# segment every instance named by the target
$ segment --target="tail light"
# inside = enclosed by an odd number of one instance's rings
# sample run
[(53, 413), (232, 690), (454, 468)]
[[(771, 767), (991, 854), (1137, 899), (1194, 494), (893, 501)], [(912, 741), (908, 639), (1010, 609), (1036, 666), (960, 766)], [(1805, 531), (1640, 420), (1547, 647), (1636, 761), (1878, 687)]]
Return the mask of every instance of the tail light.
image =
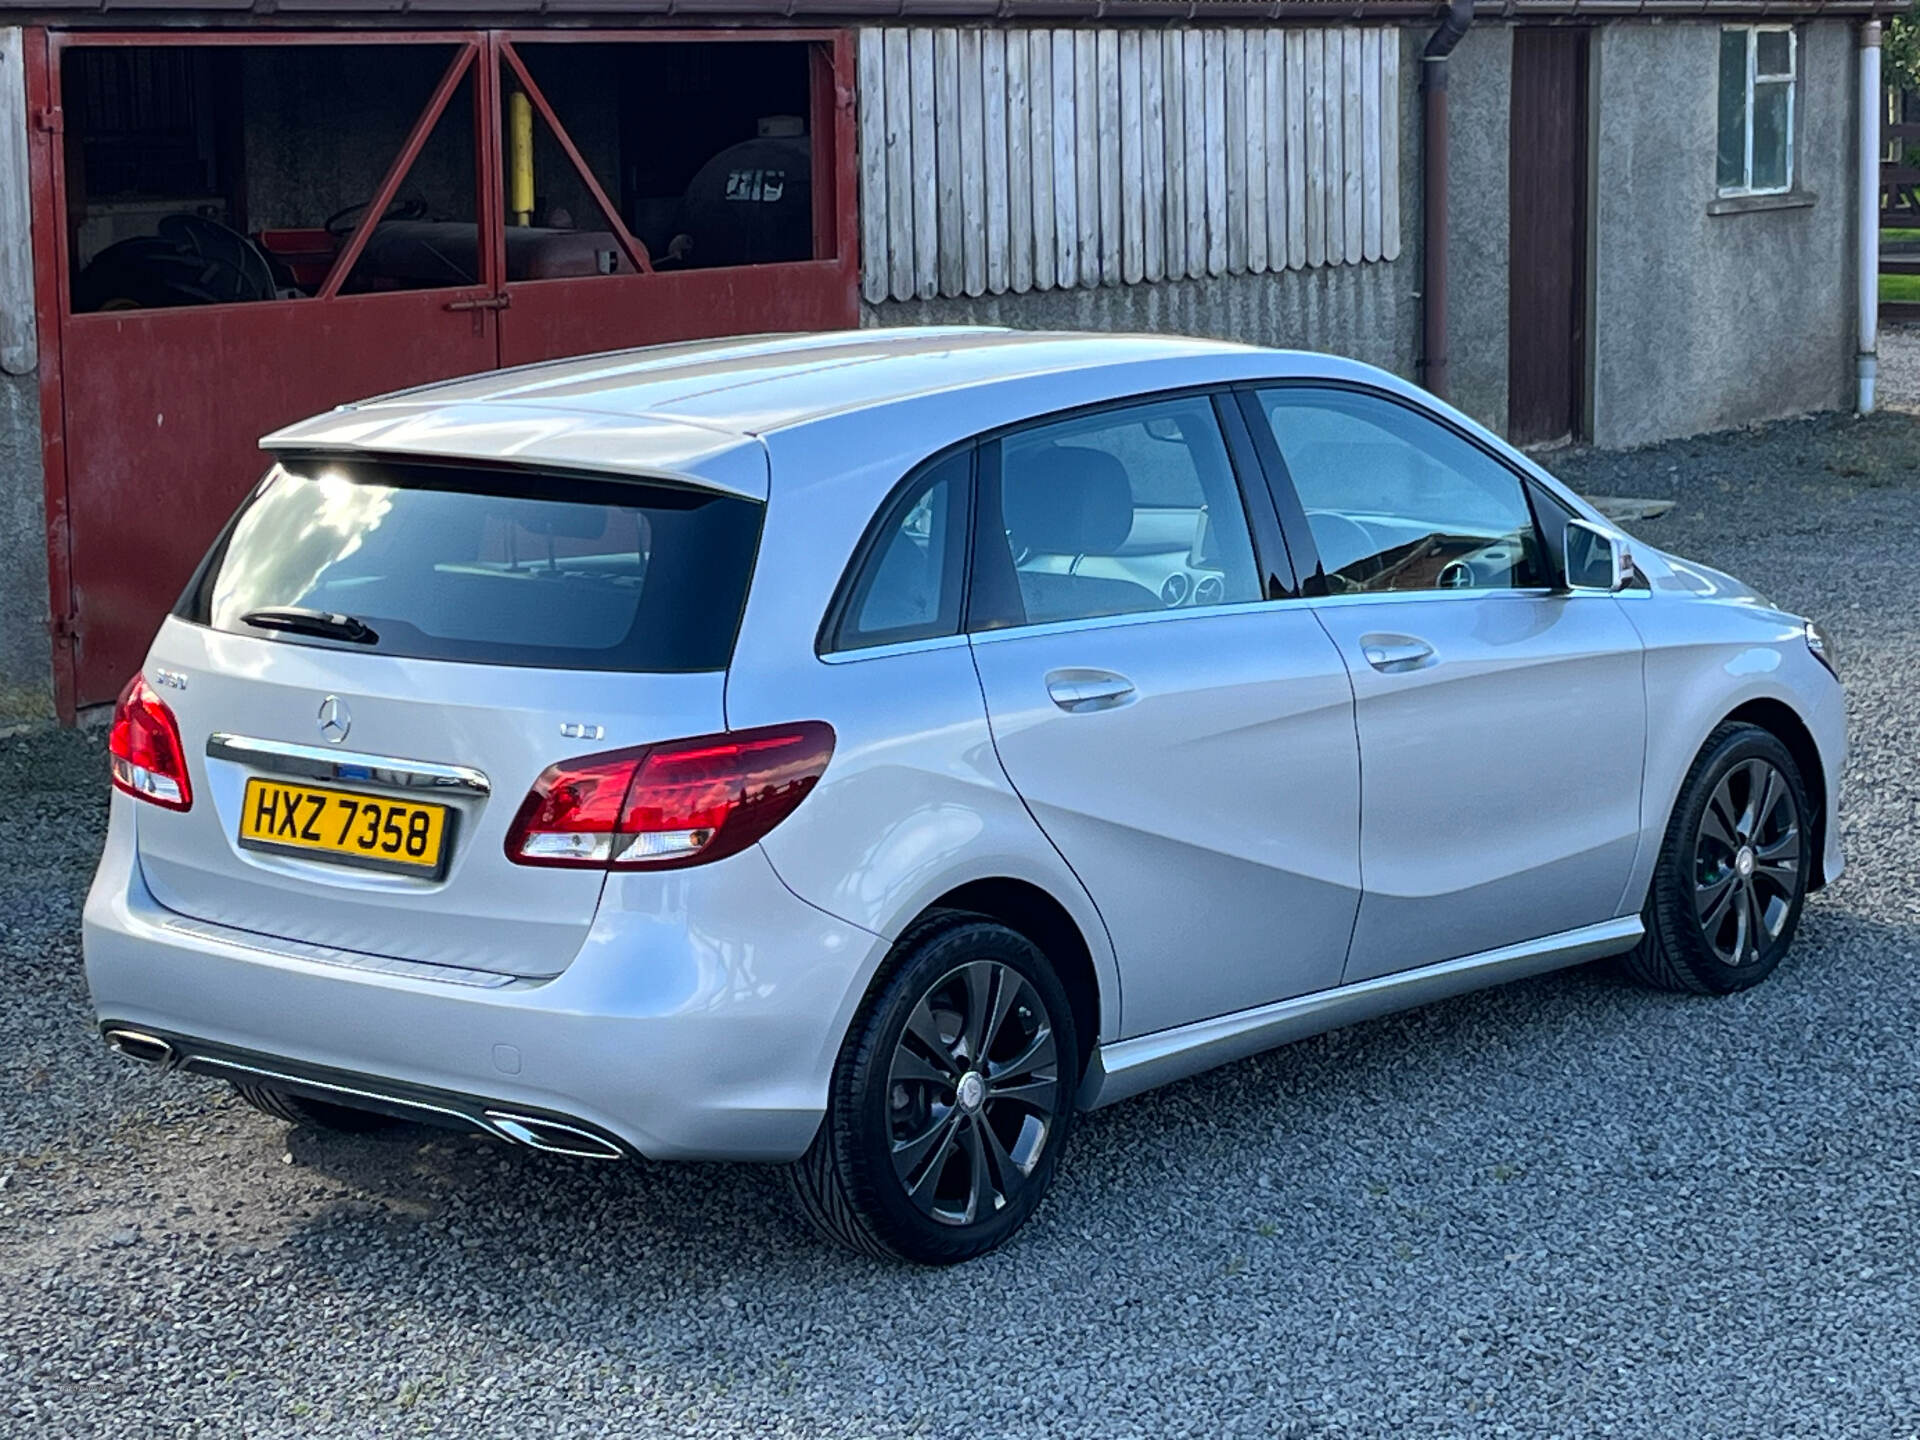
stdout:
[(192, 796), (179, 726), (173, 712), (138, 673), (124, 687), (116, 704), (109, 739), (113, 785), (131, 796), (174, 810), (185, 811), (191, 808)]
[(800, 723), (732, 732), (583, 757), (549, 767), (537, 779), (508, 830), (507, 858), (519, 864), (625, 870), (677, 868), (717, 860), (753, 845), (793, 812), (819, 780), (832, 754), (835, 733), (825, 722)]

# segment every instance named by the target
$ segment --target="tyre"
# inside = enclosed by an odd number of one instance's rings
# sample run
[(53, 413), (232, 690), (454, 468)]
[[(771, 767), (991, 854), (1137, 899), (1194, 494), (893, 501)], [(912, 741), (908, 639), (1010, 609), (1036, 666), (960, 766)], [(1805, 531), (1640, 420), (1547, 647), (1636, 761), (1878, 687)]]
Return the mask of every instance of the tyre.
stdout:
[(392, 1117), (379, 1113), (312, 1099), (254, 1083), (230, 1081), (231, 1088), (246, 1104), (265, 1114), (293, 1125), (307, 1125), (343, 1133), (367, 1133), (383, 1129), (397, 1123)]
[(1627, 972), (1644, 983), (1663, 989), (1699, 994), (1729, 994), (1760, 983), (1777, 967), (1793, 941), (1809, 886), (1815, 846), (1804, 782), (1792, 755), (1772, 733), (1747, 723), (1729, 722), (1712, 732), (1682, 784), (1659, 854), (1644, 914), (1646, 936), (1624, 959)]
[(1031, 1216), (1047, 1189), (1073, 1121), (1080, 1055), (1074, 1017), (1064, 988), (1040, 950), (1019, 932), (980, 917), (949, 914), (903, 937), (887, 970), (857, 1017), (835, 1066), (826, 1116), (808, 1153), (788, 1169), (790, 1185), (803, 1213), (825, 1235), (861, 1253), (934, 1265), (959, 1262), (998, 1247)]

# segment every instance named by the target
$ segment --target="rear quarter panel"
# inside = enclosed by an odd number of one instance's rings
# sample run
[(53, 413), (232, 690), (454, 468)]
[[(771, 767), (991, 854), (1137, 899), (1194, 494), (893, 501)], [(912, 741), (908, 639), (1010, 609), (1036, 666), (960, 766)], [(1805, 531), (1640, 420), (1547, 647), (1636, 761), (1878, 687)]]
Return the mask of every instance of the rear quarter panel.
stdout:
[[(739, 728), (799, 719), (824, 719), (836, 730), (835, 754), (821, 783), (796, 812), (761, 843), (780, 878), (800, 897), (834, 916), (892, 940), (935, 899), (970, 881), (1005, 877), (1034, 884), (1060, 902), (1088, 944), (1102, 996), (1101, 1040), (1119, 1034), (1119, 981), (1105, 924), (1072, 871), (1041, 833), (1003, 772), (993, 744), (971, 652), (964, 638), (824, 659), (816, 653), (816, 636), (838, 581), (878, 506), (910, 469), (957, 437), (953, 420), (888, 413), (890, 443), (874, 444), (875, 417), (852, 415), (772, 437), (774, 480), (759, 561), (727, 684), (727, 724)], [(848, 1019), (871, 977), (871, 968), (844, 1006)], [(782, 490), (782, 475), (806, 476), (804, 485)]]

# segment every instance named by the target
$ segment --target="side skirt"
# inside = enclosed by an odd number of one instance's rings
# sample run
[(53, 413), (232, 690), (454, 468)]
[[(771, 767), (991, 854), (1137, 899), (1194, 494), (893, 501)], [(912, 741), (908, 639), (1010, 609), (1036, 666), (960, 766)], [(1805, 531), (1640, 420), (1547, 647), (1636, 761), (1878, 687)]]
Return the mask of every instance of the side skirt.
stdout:
[(1298, 1040), (1390, 1013), (1630, 950), (1645, 933), (1639, 916), (1628, 916), (1542, 938), (1314, 993), (1101, 1046), (1093, 1054), (1078, 1098), (1082, 1109), (1100, 1108), (1170, 1082)]

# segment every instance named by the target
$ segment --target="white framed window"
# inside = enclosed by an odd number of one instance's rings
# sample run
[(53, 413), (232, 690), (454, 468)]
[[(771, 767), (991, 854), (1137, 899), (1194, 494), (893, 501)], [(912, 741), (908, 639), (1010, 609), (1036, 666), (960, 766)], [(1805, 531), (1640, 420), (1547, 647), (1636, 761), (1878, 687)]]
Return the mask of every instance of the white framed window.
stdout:
[(1789, 25), (1728, 26), (1721, 31), (1719, 70), (1717, 182), (1720, 195), (1778, 194), (1790, 191), (1794, 182), (1794, 137), (1796, 102), (1797, 35)]

